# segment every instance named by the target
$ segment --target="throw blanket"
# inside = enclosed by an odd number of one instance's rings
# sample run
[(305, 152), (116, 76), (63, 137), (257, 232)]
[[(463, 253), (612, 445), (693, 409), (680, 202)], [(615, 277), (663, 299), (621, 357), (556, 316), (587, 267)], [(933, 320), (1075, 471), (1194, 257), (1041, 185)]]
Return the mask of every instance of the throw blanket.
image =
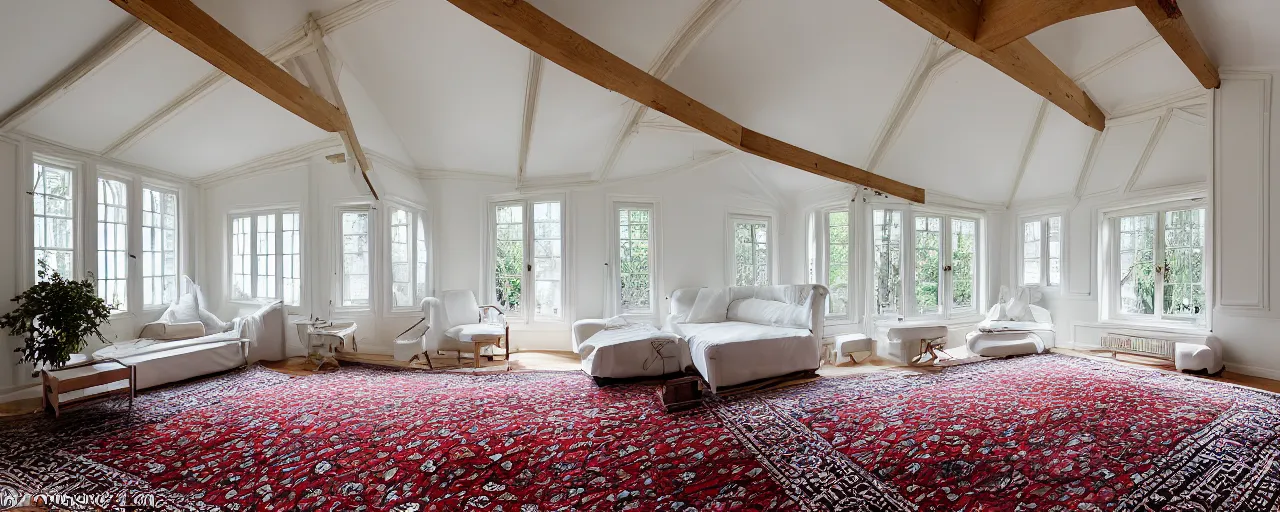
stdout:
[(118, 360), (123, 358), (193, 346), (209, 344), (218, 344), (240, 340), (239, 332), (233, 331), (184, 340), (157, 340), (146, 338), (113, 344), (93, 352), (94, 358), (113, 358)]
[(649, 324), (626, 324), (617, 327), (601, 330), (582, 343), (578, 350), (585, 368), (592, 368), (587, 372), (592, 375), (624, 376), (657, 375), (681, 370), (685, 363), (685, 351), (679, 337), (673, 333), (661, 331)]

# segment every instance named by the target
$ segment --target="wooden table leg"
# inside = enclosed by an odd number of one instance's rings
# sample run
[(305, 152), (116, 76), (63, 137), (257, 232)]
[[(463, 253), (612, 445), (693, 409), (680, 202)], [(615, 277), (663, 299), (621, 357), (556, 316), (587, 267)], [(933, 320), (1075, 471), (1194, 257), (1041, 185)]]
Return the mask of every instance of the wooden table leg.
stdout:
[(478, 370), (480, 367), (480, 361), (482, 345), (483, 344), (473, 341), (474, 360), (474, 367)]

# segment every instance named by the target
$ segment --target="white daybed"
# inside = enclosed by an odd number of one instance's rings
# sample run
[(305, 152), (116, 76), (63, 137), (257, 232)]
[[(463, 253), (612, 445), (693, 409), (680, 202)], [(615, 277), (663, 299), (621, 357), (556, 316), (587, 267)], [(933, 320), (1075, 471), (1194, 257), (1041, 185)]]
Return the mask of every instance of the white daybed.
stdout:
[[(161, 321), (145, 325), (139, 335), (139, 339), (114, 343), (92, 353), (95, 359), (111, 358), (136, 367), (136, 388), (142, 389), (236, 368), (261, 360), (278, 360), (284, 357), (285, 327), (284, 311), (280, 301), (265, 305), (254, 314), (234, 319), (226, 331), (207, 334), (200, 322), (168, 323)], [(182, 339), (162, 339), (183, 336), (192, 328), (203, 335)], [(219, 322), (208, 330), (213, 331), (226, 324)], [(217, 319), (206, 315), (206, 319), (214, 323)]]
[(671, 314), (667, 317), (666, 328), (686, 340), (693, 364), (707, 381), (713, 393), (719, 388), (797, 372), (818, 369), (821, 365), (821, 343), (823, 323), (823, 309), (828, 292), (826, 287), (819, 285), (782, 285), (757, 287), (707, 288), (688, 288), (676, 290), (671, 297)]

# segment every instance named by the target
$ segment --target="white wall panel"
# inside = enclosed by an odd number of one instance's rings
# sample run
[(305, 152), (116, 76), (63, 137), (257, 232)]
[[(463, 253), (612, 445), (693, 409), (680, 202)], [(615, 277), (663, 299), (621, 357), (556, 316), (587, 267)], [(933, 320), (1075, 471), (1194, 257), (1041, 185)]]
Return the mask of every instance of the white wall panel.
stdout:
[(1266, 311), (1270, 309), (1268, 273), (1270, 269), (1268, 240), (1270, 232), (1268, 225), (1270, 206), (1269, 129), (1270, 77), (1226, 78), (1216, 96), (1215, 165), (1214, 174), (1215, 238), (1214, 251), (1216, 263), (1217, 306), (1221, 308)]

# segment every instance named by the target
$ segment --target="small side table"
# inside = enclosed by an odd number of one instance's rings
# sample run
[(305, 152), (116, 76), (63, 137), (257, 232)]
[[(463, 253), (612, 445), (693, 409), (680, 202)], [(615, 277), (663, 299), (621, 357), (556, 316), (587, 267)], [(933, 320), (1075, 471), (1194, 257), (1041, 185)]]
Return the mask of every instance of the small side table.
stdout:
[(335, 366), (340, 366), (336, 358), (336, 353), (342, 350), (349, 341), (353, 349), (357, 349), (355, 342), (355, 333), (358, 325), (354, 322), (340, 323), (324, 326), (316, 326), (313, 322), (305, 321), (294, 322), (299, 332), (300, 341), (307, 347), (309, 360), (315, 363), (317, 372), (326, 362), (332, 361)]
[[(90, 361), (57, 369), (46, 369), (41, 371), (42, 379), (42, 401), (45, 409), (52, 408), (56, 418), (60, 415), (61, 409), (77, 403), (118, 394), (128, 394), (131, 408), (136, 392), (136, 370), (134, 366), (121, 363), (113, 359)], [(105, 386), (104, 390), (84, 395), (68, 400), (61, 400), (61, 394), (100, 386)], [(118, 385), (124, 381), (128, 385)]]

